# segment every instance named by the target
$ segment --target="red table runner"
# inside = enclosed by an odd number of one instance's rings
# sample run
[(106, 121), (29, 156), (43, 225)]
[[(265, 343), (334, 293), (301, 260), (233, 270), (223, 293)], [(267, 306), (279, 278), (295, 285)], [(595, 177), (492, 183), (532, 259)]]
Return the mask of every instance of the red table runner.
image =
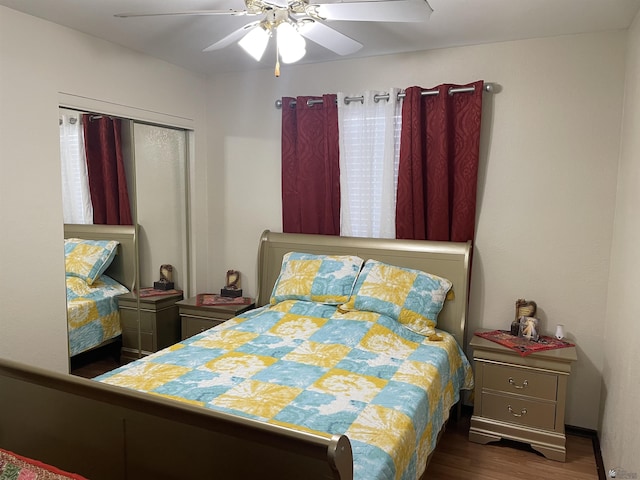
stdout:
[(226, 297), (216, 294), (197, 294), (196, 305), (199, 306), (225, 306), (248, 305), (252, 303), (251, 298), (247, 297)]
[(545, 336), (540, 336), (538, 341), (533, 341), (523, 338), (511, 335), (510, 332), (502, 330), (494, 330), (483, 332), (475, 332), (475, 335), (497, 343), (518, 352), (522, 356), (530, 355), (537, 352), (561, 348), (572, 347), (576, 345), (564, 340), (559, 340), (553, 337)]
[(35, 480), (88, 480), (83, 476), (67, 472), (42, 462), (24, 457), (7, 450), (0, 449), (0, 479)]

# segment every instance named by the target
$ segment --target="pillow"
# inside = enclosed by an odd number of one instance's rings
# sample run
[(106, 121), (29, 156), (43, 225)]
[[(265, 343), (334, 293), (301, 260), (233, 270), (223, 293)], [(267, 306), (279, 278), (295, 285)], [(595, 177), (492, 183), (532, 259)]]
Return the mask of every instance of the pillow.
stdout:
[(109, 267), (115, 256), (119, 242), (115, 241), (97, 240), (86, 240), (75, 238), (65, 239), (65, 263), (67, 275), (79, 277), (83, 279), (90, 285)]
[(433, 334), (437, 319), (452, 284), (449, 280), (417, 270), (395, 266), (372, 260), (367, 260), (358, 278), (350, 301), (340, 307), (343, 310), (349, 310), (372, 311), (392, 318), (416, 333), (427, 336)]
[(270, 303), (274, 304), (286, 300), (304, 300), (327, 304), (338, 305), (348, 301), (359, 272), (364, 262), (361, 258), (356, 256), (318, 255), (294, 252), (290, 252), (284, 255), (281, 270), (271, 295)]

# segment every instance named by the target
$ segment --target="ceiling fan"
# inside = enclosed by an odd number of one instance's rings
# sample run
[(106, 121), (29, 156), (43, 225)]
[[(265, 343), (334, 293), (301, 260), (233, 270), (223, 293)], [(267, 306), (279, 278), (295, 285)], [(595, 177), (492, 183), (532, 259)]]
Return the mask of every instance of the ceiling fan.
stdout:
[(221, 49), (237, 41), (239, 45), (257, 61), (261, 59), (271, 36), (275, 33), (277, 54), (276, 65), (276, 76), (279, 76), (279, 62), (281, 58), (284, 63), (294, 63), (306, 55), (306, 38), (342, 56), (354, 53), (364, 47), (361, 43), (328, 26), (324, 22), (339, 21), (389, 22), (425, 22), (433, 11), (427, 0), (365, 0), (350, 2), (326, 3), (311, 3), (307, 0), (244, 0), (245, 9), (209, 10), (197, 10), (173, 12), (119, 13), (114, 16), (122, 18), (156, 16), (189, 16), (212, 15), (245, 16), (259, 16), (263, 18), (250, 22), (202, 50), (206, 52)]

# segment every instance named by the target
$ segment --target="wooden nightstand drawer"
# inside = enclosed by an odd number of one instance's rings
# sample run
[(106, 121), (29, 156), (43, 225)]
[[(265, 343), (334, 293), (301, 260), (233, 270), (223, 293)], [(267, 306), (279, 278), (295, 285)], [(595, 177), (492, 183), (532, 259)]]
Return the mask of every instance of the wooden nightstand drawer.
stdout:
[[(122, 328), (125, 329), (137, 330), (138, 314), (136, 310), (125, 308), (121, 308), (120, 312)], [(156, 318), (156, 313), (154, 312), (140, 310), (140, 326), (141, 332), (152, 334)]]
[(121, 327), (124, 329), (137, 329), (137, 322), (138, 316), (136, 311), (132, 309), (124, 308), (121, 307), (119, 311), (120, 315)]
[[(138, 339), (138, 332), (135, 330), (123, 329), (122, 336), (123, 334), (123, 347), (131, 351), (137, 351)], [(140, 337), (140, 345), (141, 349), (145, 355), (155, 351), (153, 341), (153, 334), (149, 333), (141, 332)]]
[(483, 389), (489, 389), (509, 393), (524, 395), (540, 399), (555, 401), (557, 396), (557, 374), (545, 373), (525, 368), (486, 363), (483, 370), (483, 376), (482, 383)]
[(163, 295), (144, 297), (139, 299), (132, 293), (123, 295), (118, 298), (119, 309), (122, 328), (122, 355), (128, 359), (137, 359), (140, 352), (145, 356), (180, 341), (180, 321), (178, 307), (174, 304), (182, 298), (182, 292)]
[(209, 329), (223, 322), (225, 320), (220, 320), (197, 318), (185, 316), (182, 316), (182, 338), (185, 339)]
[[(169, 307), (164, 308), (161, 310), (148, 310), (140, 309), (140, 330), (147, 333), (154, 333), (157, 321), (164, 321), (171, 322), (178, 318), (178, 307), (172, 305)], [(134, 309), (124, 307), (120, 307), (120, 320), (122, 323), (122, 328), (129, 328), (136, 331), (138, 327), (138, 312)]]
[(496, 420), (549, 430), (555, 429), (555, 418), (556, 406), (554, 402), (549, 403), (521, 398), (484, 392), (482, 402), (482, 417), (491, 418)]
[(176, 305), (178, 306), (182, 324), (181, 332), (183, 340), (202, 332), (253, 308), (254, 304), (218, 305), (200, 305), (196, 296), (177, 302)]

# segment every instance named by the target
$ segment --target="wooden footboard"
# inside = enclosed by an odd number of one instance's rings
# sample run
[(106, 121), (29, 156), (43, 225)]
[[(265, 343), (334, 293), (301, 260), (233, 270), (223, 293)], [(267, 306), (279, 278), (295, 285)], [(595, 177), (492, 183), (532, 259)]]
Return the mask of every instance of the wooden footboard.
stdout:
[(353, 479), (353, 463), (351, 446), (346, 436), (324, 437), (201, 408), (69, 375), (65, 375), (0, 359), (0, 447), (85, 476), (93, 480), (134, 479), (175, 479), (210, 478), (233, 479)]

